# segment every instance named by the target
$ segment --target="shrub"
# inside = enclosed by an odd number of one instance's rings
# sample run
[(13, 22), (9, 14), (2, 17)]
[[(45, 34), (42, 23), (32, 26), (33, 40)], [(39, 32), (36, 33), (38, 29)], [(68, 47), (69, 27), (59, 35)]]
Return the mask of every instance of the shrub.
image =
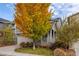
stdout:
[(57, 38), (56, 41), (64, 42), (64, 43), (69, 45), (69, 47), (72, 47), (73, 44), (79, 41), (78, 37), (79, 39), (79, 19), (78, 21), (76, 17), (76, 19), (72, 17), (69, 19), (67, 19), (71, 22), (67, 23), (65, 22), (61, 28), (57, 30), (56, 34)]
[(32, 47), (33, 45), (33, 43), (31, 42), (26, 42), (28, 43), (23, 42), (19, 44), (21, 45), (20, 46), (23, 48)]
[(49, 48), (49, 45), (47, 44), (40, 44), (39, 47), (44, 48)]
[(13, 45), (15, 43), (12, 41), (7, 41), (3, 44), (8, 45)]
[(11, 45), (15, 44), (15, 43), (14, 39), (15, 41), (14, 37), (15, 39), (15, 34), (13, 32), (12, 27), (8, 26), (10, 27), (5, 27), (5, 29), (1, 30), (0, 29), (1, 36), (0, 34), (1, 38), (0, 36), (1, 41), (0, 44), (2, 46)]
[(41, 48), (48, 48), (48, 46), (46, 45), (40, 45)]
[(22, 48), (26, 48), (27, 46), (25, 42), (21, 42), (23, 43), (20, 43), (20, 47)]
[(69, 45), (66, 44), (61, 42), (57, 42), (53, 43), (50, 47), (50, 49), (55, 50), (53, 49), (60, 48), (69, 49)]
[(28, 42), (26, 43), (27, 47), (33, 47), (33, 43), (32, 42)]
[(14, 42), (15, 38), (14, 40), (15, 36), (15, 33), (14, 35), (13, 31), (11, 27), (7, 27), (3, 30), (1, 31), (3, 31), (5, 35), (4, 39), (3, 43), (4, 41), (4, 45), (11, 45), (15, 44), (15, 40)]

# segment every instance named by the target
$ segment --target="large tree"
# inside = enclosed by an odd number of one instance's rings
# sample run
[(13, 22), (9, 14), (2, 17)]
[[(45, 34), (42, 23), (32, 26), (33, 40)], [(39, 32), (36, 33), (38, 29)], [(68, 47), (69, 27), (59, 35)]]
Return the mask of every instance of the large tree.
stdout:
[(22, 33), (23, 31), (23, 35), (29, 38), (33, 39), (33, 49), (35, 49), (35, 41), (41, 39), (41, 37), (42, 37), (48, 33), (48, 32), (51, 28), (50, 17), (51, 15), (48, 11), (49, 5), (51, 4), (37, 3), (39, 4), (34, 3), (32, 4), (28, 3), (26, 4), (22, 4), (18, 3), (20, 4), (16, 4), (16, 8), (15, 21), (17, 27)]

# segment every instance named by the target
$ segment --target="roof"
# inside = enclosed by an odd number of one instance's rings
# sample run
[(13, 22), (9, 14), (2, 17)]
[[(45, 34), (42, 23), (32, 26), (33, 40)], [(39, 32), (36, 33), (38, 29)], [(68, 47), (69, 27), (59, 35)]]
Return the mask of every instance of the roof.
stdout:
[(68, 17), (68, 18), (79, 14), (79, 12), (76, 13), (71, 15)]
[(53, 18), (49, 21), (61, 21), (62, 23), (62, 19), (60, 18), (54, 18), (53, 20)]
[(11, 22), (5, 19), (1, 18), (0, 17), (0, 22), (5, 23), (9, 23)]

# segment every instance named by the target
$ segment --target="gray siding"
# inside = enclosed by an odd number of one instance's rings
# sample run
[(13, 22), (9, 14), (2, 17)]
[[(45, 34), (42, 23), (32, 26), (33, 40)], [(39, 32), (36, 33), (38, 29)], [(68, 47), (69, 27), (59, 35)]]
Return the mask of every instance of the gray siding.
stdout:
[(17, 43), (18, 45), (23, 42), (32, 42), (32, 40), (22, 36), (17, 36)]
[(7, 27), (8, 25), (9, 24), (0, 23), (0, 29), (3, 29)]

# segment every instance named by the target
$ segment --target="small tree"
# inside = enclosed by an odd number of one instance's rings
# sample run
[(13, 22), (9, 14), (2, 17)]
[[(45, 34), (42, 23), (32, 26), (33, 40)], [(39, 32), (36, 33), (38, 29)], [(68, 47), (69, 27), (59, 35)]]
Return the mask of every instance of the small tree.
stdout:
[(73, 20), (70, 24), (66, 23), (63, 25), (61, 29), (57, 30), (57, 41), (62, 42), (63, 42), (71, 47), (73, 43), (77, 42), (79, 37), (79, 21), (74, 20), (74, 22)]
[(13, 36), (13, 34), (14, 36), (13, 31), (11, 27), (7, 27), (3, 30), (4, 32), (4, 40), (5, 44), (13, 44), (14, 43)]
[(50, 18), (51, 14), (48, 12), (48, 8), (50, 4), (44, 4), (41, 3), (37, 4), (16, 4), (16, 8), (15, 21), (16, 25), (19, 30), (21, 30), (22, 33), (23, 31), (23, 35), (29, 38), (33, 39), (33, 49), (35, 49), (35, 41), (39, 40), (40, 38), (41, 40), (41, 36), (42, 37), (46, 34), (47, 34), (51, 27), (51, 24), (49, 20), (50, 20)]

